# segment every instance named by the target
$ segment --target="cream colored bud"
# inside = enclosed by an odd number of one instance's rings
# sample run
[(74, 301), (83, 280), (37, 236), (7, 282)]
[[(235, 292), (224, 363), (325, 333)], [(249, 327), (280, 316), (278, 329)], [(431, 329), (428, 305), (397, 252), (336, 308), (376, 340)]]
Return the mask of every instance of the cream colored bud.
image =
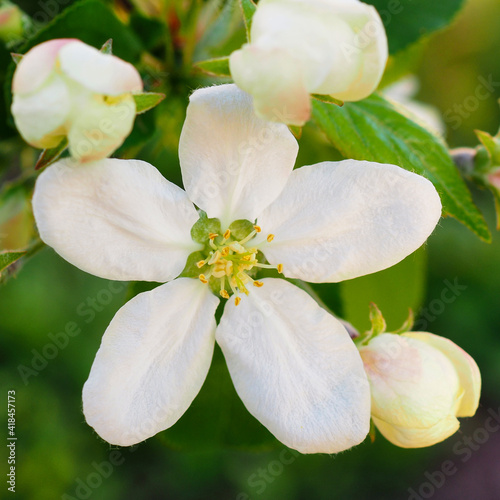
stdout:
[(479, 370), (473, 359), (464, 351), (448, 339), (424, 332), (410, 332), (400, 335), (384, 333), (377, 336), (366, 345), (359, 349), (371, 387), (372, 410), (372, 418), (379, 431), (392, 443), (405, 448), (413, 448), (429, 446), (444, 440), (458, 430), (459, 424), (457, 417), (472, 416), (476, 411), (479, 400), (481, 381)]
[(143, 90), (142, 81), (138, 72), (132, 65), (112, 55), (106, 54), (76, 39), (54, 39), (36, 46), (25, 54), (16, 69), (13, 80), (13, 98), (12, 111), (17, 128), (25, 140), (34, 147), (49, 148), (56, 147), (65, 136), (68, 140), (71, 156), (82, 162), (94, 161), (109, 156), (121, 145), (132, 129), (136, 112), (135, 102), (132, 94)]
[(381, 19), (375, 7), (361, 2), (340, 0), (326, 2), (322, 0), (261, 0), (252, 21), (251, 42), (230, 55), (230, 68), (233, 79), (240, 88), (253, 96), (256, 113), (267, 120), (302, 126), (309, 119), (311, 110), (310, 94), (324, 94), (343, 101), (358, 101), (370, 95), (377, 87), (383, 74), (388, 56), (387, 36)]

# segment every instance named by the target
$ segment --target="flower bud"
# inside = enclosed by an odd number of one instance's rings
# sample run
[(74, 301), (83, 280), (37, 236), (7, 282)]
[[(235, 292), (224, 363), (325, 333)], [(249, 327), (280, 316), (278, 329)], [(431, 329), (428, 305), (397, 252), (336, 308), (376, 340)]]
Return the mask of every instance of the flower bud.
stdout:
[(13, 80), (13, 98), (12, 111), (16, 125), (22, 136), (30, 145), (40, 148), (52, 148), (56, 146), (67, 136), (71, 156), (83, 163), (108, 157), (121, 145), (132, 129), (136, 112), (136, 106), (132, 93), (141, 92), (143, 87), (140, 75), (132, 65), (112, 55), (104, 53), (76, 39), (54, 39), (36, 46), (23, 56), (16, 69)]
[(388, 55), (387, 39), (381, 19), (374, 7), (357, 1), (349, 0), (261, 0), (253, 17), (251, 28), (251, 43), (245, 45), (230, 56), (230, 68), (233, 79), (240, 88), (253, 96), (256, 112), (264, 119), (302, 126), (309, 118), (311, 109), (309, 94), (324, 94), (343, 101), (357, 101), (370, 95), (378, 86), (386, 64)]
[(457, 417), (473, 416), (478, 406), (481, 383), (479, 370), (474, 360), (464, 351), (448, 339), (424, 332), (408, 332), (401, 335), (385, 333), (376, 336), (366, 345), (360, 347), (360, 352), (371, 387), (372, 417), (374, 424), (385, 437), (394, 444), (406, 448), (415, 448), (429, 446), (444, 440), (458, 430), (459, 424)]
[(23, 33), (23, 14), (19, 7), (9, 2), (3, 2), (0, 7), (0, 40), (7, 43), (15, 41), (21, 37)]

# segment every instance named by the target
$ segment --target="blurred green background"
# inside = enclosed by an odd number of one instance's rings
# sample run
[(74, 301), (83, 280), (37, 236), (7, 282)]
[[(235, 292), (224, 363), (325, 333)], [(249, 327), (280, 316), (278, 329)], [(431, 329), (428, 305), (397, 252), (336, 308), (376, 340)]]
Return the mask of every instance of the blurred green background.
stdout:
[[(30, 260), (17, 275), (0, 288), (0, 373), (5, 401), (7, 390), (16, 390), (17, 446), (17, 498), (42, 500), (59, 498), (126, 499), (232, 499), (236, 500), (361, 499), (462, 499), (495, 500), (500, 498), (500, 431), (490, 432), (485, 424), (493, 411), (500, 418), (500, 236), (494, 232), (492, 245), (487, 245), (454, 220), (442, 220), (423, 251), (392, 271), (377, 277), (376, 301), (387, 315), (391, 329), (398, 326), (406, 312), (405, 298), (421, 306), (417, 322), (418, 328), (451, 338), (472, 355), (481, 369), (484, 384), (480, 408), (475, 417), (463, 420), (460, 432), (438, 445), (422, 450), (404, 450), (389, 444), (381, 435), (337, 456), (295, 454), (267, 437), (250, 451), (238, 445), (238, 437), (265, 432), (249, 417), (223, 419), (226, 407), (213, 397), (220, 381), (223, 396), (236, 401), (234, 393), (228, 395), (227, 374), (217, 363), (210, 379), (211, 393), (204, 387), (195, 405), (164, 438), (153, 438), (133, 448), (116, 449), (101, 440), (85, 422), (81, 409), (81, 391), (106, 326), (131, 291), (83, 273), (58, 257), (51, 249), (45, 249)], [(432, 36), (423, 47), (417, 73), (422, 83), (418, 98), (437, 107), (446, 118), (449, 146), (476, 146), (475, 127), (496, 134), (500, 120), (497, 101), (500, 96), (500, 3), (496, 0), (470, 0), (451, 27)], [(154, 163), (171, 179), (179, 180), (176, 146), (185, 103), (180, 97), (163, 105), (157, 141), (136, 154)], [(368, 290), (373, 277), (368, 281), (317, 289), (329, 304), (349, 317), (359, 328), (365, 327), (368, 310), (361, 317), (359, 311), (367, 305), (355, 290)], [(337, 156), (336, 152), (319, 138), (314, 126), (308, 125), (300, 142), (302, 158), (309, 163)], [(72, 321), (82, 330), (44, 364), (33, 359)], [(29, 223), (29, 207), (21, 206), (15, 228), (2, 225), (3, 240), (22, 238), (23, 219)], [(493, 231), (495, 225), (492, 195), (485, 191), (473, 191), (476, 199)], [(0, 143), (0, 159), (7, 161), (22, 143), (17, 137)], [(466, 100), (476, 94), (481, 77), (496, 84), (486, 99)], [(451, 283), (462, 287), (448, 304), (439, 297)], [(31, 163), (36, 155), (29, 149), (23, 151), (24, 161)], [(5, 475), (7, 450), (4, 446), (1, 470)], [(427, 259), (428, 269), (424, 278), (414, 268), (421, 269)], [(0, 426), (6, 428), (6, 411), (1, 411)], [(24, 2), (24, 9), (35, 13), (37, 6)], [(0, 497), (8, 498), (6, 487), (2, 486)], [(446, 461), (449, 473), (439, 472)], [(398, 295), (403, 304), (392, 304)], [(115, 465), (103, 465), (113, 459)]]

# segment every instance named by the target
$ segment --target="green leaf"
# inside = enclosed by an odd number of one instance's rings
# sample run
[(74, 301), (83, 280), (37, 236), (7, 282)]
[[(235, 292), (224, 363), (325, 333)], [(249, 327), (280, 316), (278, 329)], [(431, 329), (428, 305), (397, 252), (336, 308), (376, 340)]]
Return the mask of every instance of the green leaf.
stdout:
[(378, 10), (386, 29), (391, 54), (399, 51), (418, 40), (422, 37), (449, 25), (466, 1), (464, 0), (366, 0), (366, 3), (374, 5)]
[(251, 0), (240, 0), (240, 4), (243, 14), (246, 30), (247, 36), (247, 40), (250, 41), (250, 36), (252, 20), (254, 14), (257, 8), (256, 4)]
[(218, 76), (230, 76), (229, 61), (229, 57), (227, 56), (225, 57), (215, 58), (195, 63), (194, 66), (211, 75)]
[(4, 271), (13, 264), (26, 254), (26, 251), (2, 251), (0, 254), (0, 277)]
[(427, 262), (425, 249), (421, 248), (401, 262), (392, 267), (382, 271), (340, 283), (340, 293), (343, 306), (343, 317), (352, 324), (361, 332), (369, 330), (371, 326), (369, 318), (370, 303), (375, 303), (383, 312), (390, 332), (396, 329), (408, 318), (408, 309), (418, 310), (424, 298), (426, 279), (426, 266)]
[(132, 63), (138, 62), (143, 51), (143, 47), (140, 41), (130, 28), (122, 23), (108, 6), (99, 0), (82, 0), (67, 8), (37, 33), (22, 49), (23, 53), (41, 42), (56, 38), (70, 37), (77, 38), (90, 45), (100, 49), (109, 38), (113, 39), (113, 51), (115, 55)]
[(47, 149), (43, 150), (39, 157), (35, 166), (35, 170), (39, 170), (52, 164), (57, 161), (68, 145), (68, 141), (65, 137), (55, 148)]
[(155, 107), (162, 101), (166, 98), (165, 94), (161, 93), (145, 92), (147, 93), (135, 94), (133, 96), (136, 106), (136, 113), (139, 114), (144, 113)]
[(358, 102), (345, 103), (343, 107), (333, 106), (314, 100), (312, 103), (314, 119), (336, 148), (347, 158), (393, 164), (427, 177), (435, 186), (441, 197), (444, 213), (453, 216), (487, 242), (491, 241), (491, 236), (483, 216), (473, 202), (467, 186), (459, 174), (443, 142), (433, 134), (400, 113), (387, 101), (379, 96), (373, 95), (366, 99)]

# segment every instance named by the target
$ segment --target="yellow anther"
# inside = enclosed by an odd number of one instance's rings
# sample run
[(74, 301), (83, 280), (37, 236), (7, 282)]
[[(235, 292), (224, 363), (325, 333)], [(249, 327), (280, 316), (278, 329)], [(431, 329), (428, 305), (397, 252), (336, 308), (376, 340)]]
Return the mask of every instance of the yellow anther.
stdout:
[(236, 296), (235, 299), (235, 306), (238, 306), (240, 303), (241, 302), (241, 298), (238, 296)]
[(221, 298), (222, 297), (226, 299), (229, 299), (230, 297), (228, 292), (224, 289), (220, 291)]
[(231, 231), (228, 229), (227, 229), (224, 234), (223, 237), (223, 238), (227, 240), (227, 238), (228, 240), (231, 234)]
[(277, 267), (277, 271), (280, 273), (284, 272), (283, 271), (283, 264), (278, 264)]
[(204, 266), (206, 262), (203, 260), (202, 260), (198, 262), (197, 261), (196, 265), (199, 269), (200, 268)]
[(256, 225), (253, 226), (255, 231), (258, 233), (262, 232), (261, 231), (261, 227)]
[(274, 237), (274, 235), (273, 234), (269, 234), (267, 237), (267, 241), (269, 242), (273, 241)]
[(253, 284), (255, 287), (261, 287), (265, 284), (263, 282), (259, 281), (254, 281)]
[(253, 256), (251, 255), (245, 255), (247, 256), (243, 256), (242, 259), (242, 260), (247, 261), (251, 261)]
[(217, 233), (209, 233), (209, 238), (210, 240), (214, 240), (215, 238), (219, 236)]
[(204, 274), (200, 274), (199, 277), (200, 281), (205, 284), (209, 283), (208, 282), (208, 281)]
[(227, 256), (229, 254), (230, 248), (228, 247), (224, 247), (220, 252), (223, 257)]

